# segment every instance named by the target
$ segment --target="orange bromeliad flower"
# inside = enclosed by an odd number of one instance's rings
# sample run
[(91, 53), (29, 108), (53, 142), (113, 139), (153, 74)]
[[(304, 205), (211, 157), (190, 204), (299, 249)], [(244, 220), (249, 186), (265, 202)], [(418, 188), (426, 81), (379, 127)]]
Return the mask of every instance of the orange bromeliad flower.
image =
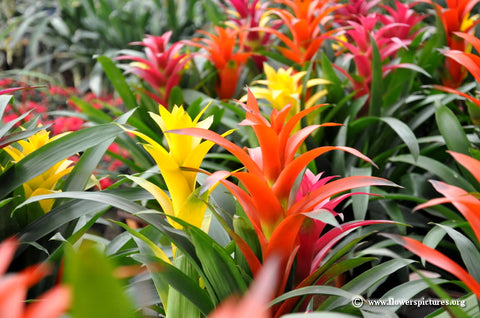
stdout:
[(57, 286), (51, 289), (42, 295), (40, 299), (27, 306), (25, 300), (29, 288), (37, 283), (50, 272), (47, 265), (42, 264), (31, 266), (18, 273), (12, 273), (6, 274), (7, 269), (13, 257), (18, 244), (16, 239), (10, 238), (0, 244), (0, 317), (19, 318), (52, 318), (61, 317), (68, 307), (70, 303), (70, 290), (64, 286)]
[[(462, 38), (456, 35), (457, 32), (470, 33), (474, 32), (474, 27), (480, 22), (476, 16), (470, 16), (471, 12), (474, 7), (480, 0), (447, 0), (446, 3), (447, 7), (445, 8), (431, 0), (423, 0), (423, 1), (431, 4), (434, 8), (437, 15), (441, 21), (444, 29), (446, 44), (451, 50), (458, 50), (463, 52), (467, 52), (470, 50), (466, 41)], [(446, 73), (442, 81), (445, 86), (455, 88), (460, 86), (466, 75), (466, 70), (462, 66), (462, 65), (451, 59), (447, 59), (445, 62), (445, 71)]]
[[(449, 59), (468, 70), (478, 83), (480, 83), (480, 56), (475, 54), (456, 50), (447, 50), (442, 53)], [(469, 110), (472, 121), (476, 125), (480, 124), (480, 99), (450, 87), (438, 85), (433, 85), (434, 88), (446, 92), (456, 94), (465, 98), (473, 104), (469, 104)], [(480, 52), (480, 40), (474, 36), (466, 33), (461, 33), (459, 32), (454, 35), (463, 39), (477, 50), (477, 52)]]
[(282, 8), (272, 8), (268, 13), (278, 16), (281, 21), (286, 25), (291, 36), (289, 37), (275, 28), (262, 28), (262, 30), (268, 31), (275, 35), (284, 43), (285, 47), (278, 47), (279, 52), (284, 56), (296, 63), (302, 65), (311, 60), (318, 50), (327, 36), (332, 34), (334, 30), (325, 32), (321, 29), (326, 27), (328, 21), (328, 15), (339, 7), (338, 5), (331, 6), (332, 1), (320, 0), (310, 0), (306, 1), (292, 0), (277, 0), (277, 2), (286, 6), (292, 11)]
[(216, 26), (214, 34), (201, 30), (198, 32), (206, 36), (205, 38), (196, 38), (191, 41), (186, 41), (189, 45), (204, 49), (206, 52), (198, 54), (209, 60), (214, 66), (218, 73), (218, 77), (217, 84), (215, 88), (217, 94), (220, 99), (228, 99), (234, 96), (242, 70), (252, 53), (244, 51), (244, 47), (245, 35), (238, 30), (228, 27), (224, 28)]
[[(329, 202), (332, 197), (355, 188), (370, 185), (395, 185), (384, 179), (365, 176), (354, 176), (335, 180), (316, 188), (297, 201), (295, 195), (297, 190), (294, 184), (309, 163), (317, 157), (332, 150), (340, 150), (348, 152), (368, 162), (372, 161), (353, 148), (329, 146), (315, 148), (297, 156), (297, 151), (303, 142), (313, 131), (323, 126), (334, 126), (338, 124), (330, 123), (308, 126), (294, 133), (294, 128), (301, 119), (322, 105), (318, 105), (302, 111), (287, 119), (291, 107), (287, 106), (279, 110), (273, 109), (269, 121), (261, 114), (256, 100), (252, 92), (248, 91), (247, 102), (243, 106), (246, 111), (246, 118), (240, 125), (251, 126), (257, 136), (259, 147), (245, 150), (216, 133), (205, 129), (189, 128), (170, 131), (174, 133), (196, 136), (212, 141), (221, 146), (237, 157), (247, 170), (234, 172), (218, 171), (209, 176), (202, 186), (207, 189), (219, 181), (223, 183), (240, 203), (253, 226), (261, 246), (261, 258), (264, 262), (272, 257), (278, 257), (280, 265), (280, 291), (284, 288), (300, 243), (298, 237), (300, 229), (306, 219), (313, 219), (325, 211), (322, 207)], [(342, 227), (336, 228), (318, 243), (316, 247), (327, 246), (336, 242), (336, 238), (359, 226), (370, 224), (377, 221), (365, 221), (370, 223), (347, 223)], [(262, 265), (251, 249), (237, 238), (233, 238), (245, 256), (254, 275), (258, 272)], [(320, 248), (322, 250), (314, 255), (315, 262), (320, 262), (326, 249)], [(241, 181), (241, 187), (226, 179), (230, 175)], [(345, 198), (340, 196), (338, 200)]]

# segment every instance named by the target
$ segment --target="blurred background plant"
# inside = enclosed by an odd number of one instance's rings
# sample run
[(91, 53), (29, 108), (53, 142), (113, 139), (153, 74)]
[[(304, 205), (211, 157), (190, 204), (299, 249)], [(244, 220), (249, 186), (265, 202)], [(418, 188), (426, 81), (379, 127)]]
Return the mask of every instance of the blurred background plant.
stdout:
[(210, 4), (211, 0), (200, 1), (118, 0), (97, 1), (93, 0), (65, 1), (20, 1), (2, 0), (2, 30), (6, 35), (2, 42), (2, 69), (21, 69), (25, 72), (32, 71), (53, 75), (66, 86), (73, 86), (83, 92), (89, 89), (98, 95), (109, 92), (110, 85), (105, 79), (100, 66), (93, 57), (99, 55), (114, 56), (118, 50), (126, 49), (128, 44), (142, 39), (145, 34), (160, 35), (169, 30), (173, 32), (174, 41), (189, 36), (208, 21), (206, 15), (200, 14), (202, 7)]

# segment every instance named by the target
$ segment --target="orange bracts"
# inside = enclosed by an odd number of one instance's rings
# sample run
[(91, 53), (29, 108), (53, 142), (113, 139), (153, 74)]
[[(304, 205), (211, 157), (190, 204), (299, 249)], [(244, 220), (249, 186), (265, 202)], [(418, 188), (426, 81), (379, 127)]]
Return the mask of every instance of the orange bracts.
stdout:
[[(315, 148), (297, 156), (297, 151), (303, 142), (313, 131), (323, 126), (334, 126), (338, 124), (330, 123), (308, 126), (293, 133), (296, 124), (305, 116), (323, 105), (318, 105), (302, 111), (286, 120), (290, 107), (285, 107), (280, 110), (273, 109), (269, 121), (261, 114), (257, 102), (252, 92), (248, 89), (247, 102), (243, 106), (246, 111), (246, 118), (241, 124), (252, 128), (257, 136), (259, 147), (246, 151), (215, 132), (199, 128), (188, 128), (171, 131), (171, 133), (195, 136), (210, 140), (226, 149), (238, 158), (247, 170), (234, 172), (218, 171), (209, 176), (203, 185), (206, 190), (218, 182), (222, 182), (236, 198), (244, 210), (255, 230), (261, 247), (263, 262), (272, 257), (279, 257), (280, 267), (280, 291), (284, 288), (299, 246), (298, 233), (306, 218), (316, 219), (321, 211), (317, 210), (320, 204), (345, 191), (368, 185), (395, 185), (384, 179), (373, 177), (354, 176), (332, 181), (312, 191), (299, 200), (295, 201), (296, 188), (294, 184), (297, 177), (301, 176), (306, 166), (316, 157), (333, 150), (345, 151), (371, 163), (369, 159), (353, 148), (329, 146)], [(260, 262), (246, 244), (234, 238), (245, 256), (253, 273), (256, 274), (261, 267)], [(226, 179), (230, 176), (237, 177), (243, 188)], [(349, 224), (345, 229), (341, 228), (335, 237), (351, 228)], [(322, 255), (314, 255), (321, 258)]]
[(0, 243), (0, 317), (7, 318), (54, 318), (61, 317), (66, 311), (70, 303), (70, 290), (65, 286), (58, 286), (54, 287), (45, 293), (36, 301), (28, 305), (26, 304), (26, 300), (28, 289), (37, 283), (49, 273), (49, 267), (45, 264), (33, 265), (17, 273), (11, 273), (5, 274), (19, 244), (16, 238), (10, 238)]
[(228, 27), (224, 28), (215, 26), (215, 34), (200, 30), (198, 32), (206, 36), (205, 38), (196, 38), (190, 41), (184, 42), (190, 45), (206, 51), (197, 53), (210, 61), (216, 69), (218, 73), (217, 83), (215, 88), (217, 94), (220, 99), (228, 99), (233, 97), (236, 91), (241, 73), (248, 59), (253, 54), (244, 50), (245, 34), (239, 30)]
[(310, 0), (306, 1), (292, 0), (278, 0), (277, 2), (289, 8), (290, 10), (282, 8), (273, 8), (268, 11), (269, 14), (277, 16), (285, 25), (288, 29), (290, 37), (281, 32), (275, 28), (270, 27), (260, 28), (261, 30), (272, 33), (280, 39), (284, 45), (277, 48), (282, 55), (294, 62), (302, 66), (313, 58), (321, 46), (324, 40), (336, 30), (324, 31), (321, 29), (326, 26), (329, 19), (329, 14), (341, 6), (335, 5), (331, 5), (332, 1), (320, 0)]
[[(423, 0), (423, 2), (429, 3), (433, 6), (438, 17), (441, 20), (445, 34), (446, 46), (453, 50), (465, 52), (469, 51), (468, 45), (463, 38), (457, 36), (456, 33), (459, 32), (468, 33), (473, 32), (474, 26), (478, 24), (480, 20), (476, 20), (476, 16), (470, 16), (471, 12), (474, 7), (480, 0), (447, 0), (446, 3), (447, 7), (445, 8), (431, 0)], [(457, 62), (451, 59), (447, 59), (444, 64), (445, 68), (443, 77), (442, 79), (443, 85), (453, 88), (459, 87), (462, 83), (466, 75), (466, 70)]]

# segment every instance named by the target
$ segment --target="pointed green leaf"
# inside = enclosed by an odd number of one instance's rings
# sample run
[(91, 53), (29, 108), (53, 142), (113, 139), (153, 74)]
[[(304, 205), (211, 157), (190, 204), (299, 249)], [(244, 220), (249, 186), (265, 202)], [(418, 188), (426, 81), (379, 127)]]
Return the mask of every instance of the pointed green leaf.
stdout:
[(98, 56), (97, 59), (101, 65), (112, 84), (122, 99), (127, 109), (132, 109), (137, 107), (136, 99), (124, 77), (122, 73), (115, 65), (111, 59), (105, 56)]
[(416, 161), (412, 155), (400, 155), (395, 157), (391, 157), (389, 161), (398, 162), (403, 162), (412, 165), (417, 166), (425, 170), (435, 174), (447, 183), (458, 186), (470, 192), (474, 192), (475, 190), (470, 183), (460, 176), (457, 172), (440, 162), (432, 158), (424, 156), (419, 156)]
[(84, 129), (70, 133), (52, 141), (40, 148), (36, 150), (5, 171), (0, 176), (0, 184), (3, 184), (0, 188), (0, 198), (3, 198), (16, 188), (20, 186), (25, 182), (43, 173), (58, 162), (75, 154), (105, 141), (124, 132), (120, 127), (112, 124), (105, 124)]
[(219, 301), (221, 301), (236, 293), (243, 293), (247, 289), (247, 285), (233, 260), (221, 246), (210, 238), (207, 234), (198, 229), (192, 227), (185, 230), (190, 236), (194, 245), (199, 258), (202, 264), (203, 271), (214, 289)]
[(468, 155), (471, 145), (466, 136), (464, 130), (461, 126), (457, 118), (453, 112), (446, 106), (437, 104), (435, 114), (436, 121), (441, 134), (444, 138), (448, 149), (450, 150)]

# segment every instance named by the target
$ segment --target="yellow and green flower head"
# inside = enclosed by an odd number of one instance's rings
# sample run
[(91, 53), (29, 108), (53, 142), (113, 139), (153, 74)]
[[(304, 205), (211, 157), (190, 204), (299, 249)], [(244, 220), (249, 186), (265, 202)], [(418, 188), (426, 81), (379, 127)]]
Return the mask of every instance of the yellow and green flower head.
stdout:
[[(44, 173), (30, 180), (23, 184), (23, 187), (26, 199), (38, 195), (49, 194), (53, 192), (59, 180), (70, 172), (73, 168), (71, 160), (65, 159), (57, 163)], [(50, 138), (48, 130), (43, 130), (24, 140), (18, 141), (18, 147), (11, 145), (3, 148), (10, 156), (14, 162), (17, 162), (36, 150), (59, 137), (60, 135)], [(40, 201), (39, 202), (44, 212), (50, 211), (55, 200), (50, 199)]]
[[(265, 80), (258, 80), (253, 83), (265, 86), (254, 86), (250, 88), (256, 98), (263, 99), (269, 102), (272, 108), (279, 110), (283, 109), (286, 105), (291, 105), (290, 117), (300, 111), (301, 103), (301, 96), (303, 88), (302, 81), (307, 72), (295, 72), (293, 68), (280, 68), (276, 70), (268, 64), (264, 63)], [(326, 94), (326, 90), (321, 90), (307, 99), (305, 103), (305, 108), (309, 108), (322, 96)], [(307, 88), (330, 83), (326, 80), (317, 78), (318, 79), (311, 79), (306, 82)], [(245, 96), (242, 100), (246, 100)]]
[[(194, 170), (199, 168), (203, 159), (214, 143), (210, 141), (201, 141), (202, 138), (168, 133), (171, 130), (196, 127), (208, 129), (213, 121), (213, 116), (201, 121), (199, 120), (205, 109), (193, 120), (183, 108), (175, 105), (170, 112), (163, 107), (159, 106), (159, 114), (149, 113), (152, 118), (165, 134), (168, 150), (157, 142), (140, 132), (133, 131), (134, 134), (141, 138), (146, 142), (143, 146), (156, 162), (168, 189), (169, 196), (156, 185), (146, 180), (136, 177), (129, 177), (134, 181), (153, 195), (167, 215), (171, 215), (181, 219), (195, 226), (206, 228), (209, 224), (203, 224), (204, 215), (206, 210), (206, 204), (198, 196), (198, 192), (196, 188), (196, 174)], [(170, 223), (177, 228), (182, 228), (179, 224), (169, 218)]]

